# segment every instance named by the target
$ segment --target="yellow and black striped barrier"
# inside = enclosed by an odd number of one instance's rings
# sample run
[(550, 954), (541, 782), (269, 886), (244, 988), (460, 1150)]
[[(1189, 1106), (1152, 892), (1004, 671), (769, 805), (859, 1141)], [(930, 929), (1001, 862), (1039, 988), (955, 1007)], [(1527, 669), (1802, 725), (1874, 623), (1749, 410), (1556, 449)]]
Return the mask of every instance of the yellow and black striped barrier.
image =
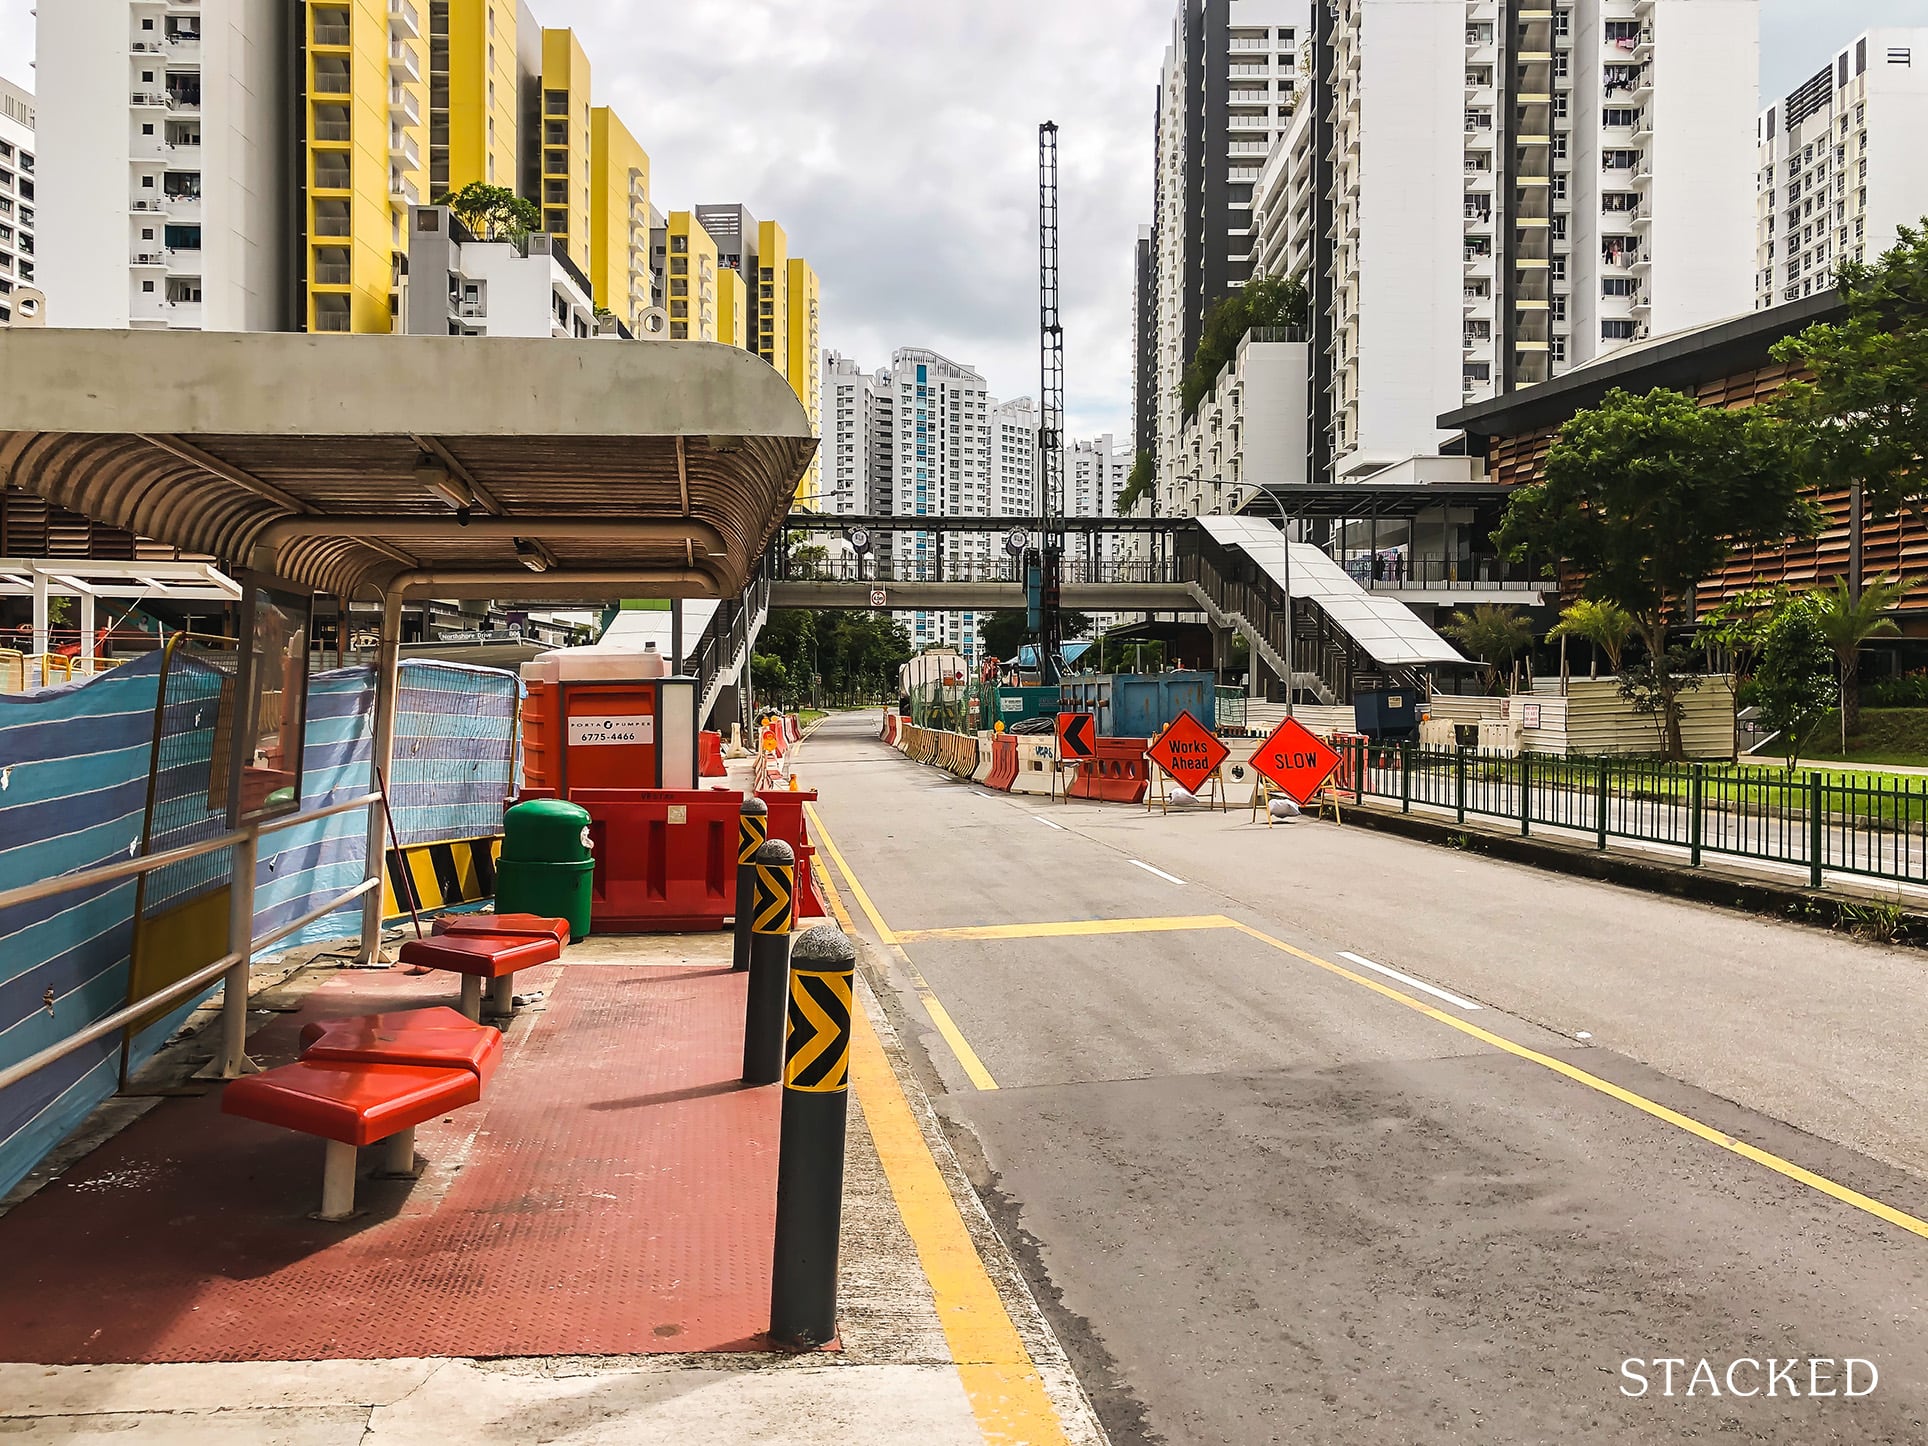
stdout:
[(739, 840), (733, 925), (733, 971), (746, 971), (750, 966), (752, 931), (750, 926), (755, 885), (755, 855), (768, 839), (768, 807), (753, 791), (744, 795), (739, 812)]
[(411, 899), (416, 910), (424, 912), (491, 899), (496, 891), (496, 860), (502, 843), (499, 835), (480, 838), (412, 845), (387, 851), (383, 899), (384, 918), (391, 920), (408, 916)]
[(795, 856), (790, 846), (780, 840), (767, 840), (751, 859), (754, 878), (750, 898), (751, 935), (745, 1021), (743, 1083), (772, 1084), (782, 1078), (791, 933), (795, 912)]
[(851, 941), (834, 925), (823, 923), (798, 936), (793, 952), (779, 1147), (771, 1306), (771, 1335), (791, 1347), (819, 1346), (836, 1335), (837, 1276), (847, 1119), (855, 956)]

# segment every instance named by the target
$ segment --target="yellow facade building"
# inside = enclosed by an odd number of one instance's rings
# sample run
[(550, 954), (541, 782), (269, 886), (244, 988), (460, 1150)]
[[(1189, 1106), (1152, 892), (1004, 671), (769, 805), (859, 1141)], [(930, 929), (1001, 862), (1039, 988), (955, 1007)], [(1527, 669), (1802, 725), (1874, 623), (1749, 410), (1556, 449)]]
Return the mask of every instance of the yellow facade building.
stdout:
[(753, 324), (750, 347), (784, 375), (789, 375), (788, 278), (787, 237), (781, 226), (772, 221), (761, 221), (757, 226)]
[[(787, 361), (785, 374), (808, 415), (812, 433), (820, 436), (821, 386), (821, 350), (819, 326), (819, 282), (814, 270), (803, 258), (791, 257), (787, 263), (785, 292)], [(814, 457), (797, 493), (798, 503), (815, 507), (819, 495), (820, 457)]]
[(595, 107), (591, 114), (591, 229), (587, 270), (598, 306), (613, 312), (636, 336), (642, 336), (642, 314), (651, 307), (649, 157), (610, 107)]
[(520, 188), (518, 13), (517, 0), (439, 0), (429, 6), (429, 175), (430, 199), (473, 182)]
[(719, 270), (716, 243), (690, 210), (670, 212), (666, 220), (666, 275), (662, 278), (663, 302), (669, 316), (669, 339), (714, 341), (719, 339)]
[(539, 156), (540, 196), (536, 198), (542, 213), (542, 230), (564, 243), (571, 260), (587, 272), (592, 261), (591, 184), (592, 125), (589, 62), (572, 30), (544, 28), (541, 33), (541, 82)]
[(407, 206), (425, 200), (427, 177), (427, 57), (420, 12), (412, 0), (307, 0), (307, 91), (302, 138), (306, 188), (304, 262), (306, 325), (310, 331), (386, 332), (392, 329), (395, 300), (395, 254), (406, 246), (402, 228)]
[(748, 349), (750, 310), (747, 285), (739, 271), (726, 267), (720, 270), (718, 284), (718, 320), (717, 333), (714, 339), (739, 348)]

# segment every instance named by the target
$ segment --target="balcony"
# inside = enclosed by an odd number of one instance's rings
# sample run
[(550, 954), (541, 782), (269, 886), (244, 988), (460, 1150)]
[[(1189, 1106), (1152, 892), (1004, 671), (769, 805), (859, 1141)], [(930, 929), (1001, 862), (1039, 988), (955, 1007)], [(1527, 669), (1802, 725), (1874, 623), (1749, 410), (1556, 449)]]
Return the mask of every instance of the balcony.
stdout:
[(162, 53), (163, 47), (159, 41), (146, 36), (142, 36), (131, 40), (129, 46), (130, 52), (137, 55), (150, 55)]
[(202, 197), (199, 191), (168, 194), (164, 200), (169, 219), (173, 221), (197, 221), (201, 219), (202, 211)]
[(197, 85), (192, 87), (182, 86), (178, 87), (170, 86), (166, 93), (166, 105), (169, 110), (178, 114), (191, 114), (199, 112), (201, 105), (201, 90)]
[(346, 158), (333, 153), (324, 152), (315, 154), (312, 175), (312, 188), (317, 192), (348, 192), (351, 188), (351, 170)]
[(131, 253), (131, 265), (138, 268), (159, 268), (165, 265), (165, 258), (161, 250), (136, 250)]
[(408, 131), (391, 128), (389, 147), (389, 154), (391, 161), (409, 170), (419, 169), (421, 164), (419, 148), (413, 136)]
[(422, 190), (411, 178), (391, 165), (389, 190), (391, 199), (410, 205), (422, 205), (424, 200)]
[(130, 93), (130, 103), (133, 107), (145, 109), (167, 107), (169, 99), (164, 91), (137, 90)]
[(421, 39), (421, 33), (417, 11), (408, 0), (388, 0), (387, 12), (391, 34), (411, 39)]
[(317, 21), (312, 28), (311, 49), (349, 49), (352, 42), (352, 29), (351, 25), (327, 23)]
[(414, 46), (403, 44), (391, 44), (388, 53), (391, 83), (398, 75), (407, 82), (420, 85), (423, 79)]
[(398, 117), (408, 126), (415, 126), (421, 123), (420, 105), (414, 90), (404, 86), (390, 86), (388, 97), (391, 119)]
[(182, 61), (198, 61), (202, 54), (202, 37), (198, 31), (179, 31), (167, 35), (166, 50), (171, 60)]
[(343, 63), (330, 59), (321, 59), (314, 64), (311, 85), (311, 95), (347, 98), (351, 93), (351, 80), (348, 67)]

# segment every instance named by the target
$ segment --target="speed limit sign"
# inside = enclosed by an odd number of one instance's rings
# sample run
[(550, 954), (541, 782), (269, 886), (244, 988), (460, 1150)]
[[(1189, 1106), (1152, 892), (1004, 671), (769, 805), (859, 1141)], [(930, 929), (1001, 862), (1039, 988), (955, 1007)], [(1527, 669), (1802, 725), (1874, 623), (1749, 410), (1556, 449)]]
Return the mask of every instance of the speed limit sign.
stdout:
[(880, 588), (870, 590), (870, 605), (874, 608), (882, 608), (886, 606), (887, 598), (886, 590)]

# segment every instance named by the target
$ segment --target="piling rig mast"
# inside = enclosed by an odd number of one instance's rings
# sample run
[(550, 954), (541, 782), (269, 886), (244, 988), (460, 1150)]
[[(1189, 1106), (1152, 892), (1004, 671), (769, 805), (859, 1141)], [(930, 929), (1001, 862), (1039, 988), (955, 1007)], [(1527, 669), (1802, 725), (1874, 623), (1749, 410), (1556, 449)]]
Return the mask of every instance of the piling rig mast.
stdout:
[(1039, 457), (1038, 461), (1039, 509), (1043, 524), (1037, 546), (1026, 555), (1027, 629), (1033, 636), (1041, 684), (1054, 685), (1061, 681), (1063, 636), (1060, 600), (1061, 568), (1065, 550), (1063, 511), (1064, 354), (1060, 307), (1057, 125), (1048, 120), (1039, 126), (1040, 378)]

